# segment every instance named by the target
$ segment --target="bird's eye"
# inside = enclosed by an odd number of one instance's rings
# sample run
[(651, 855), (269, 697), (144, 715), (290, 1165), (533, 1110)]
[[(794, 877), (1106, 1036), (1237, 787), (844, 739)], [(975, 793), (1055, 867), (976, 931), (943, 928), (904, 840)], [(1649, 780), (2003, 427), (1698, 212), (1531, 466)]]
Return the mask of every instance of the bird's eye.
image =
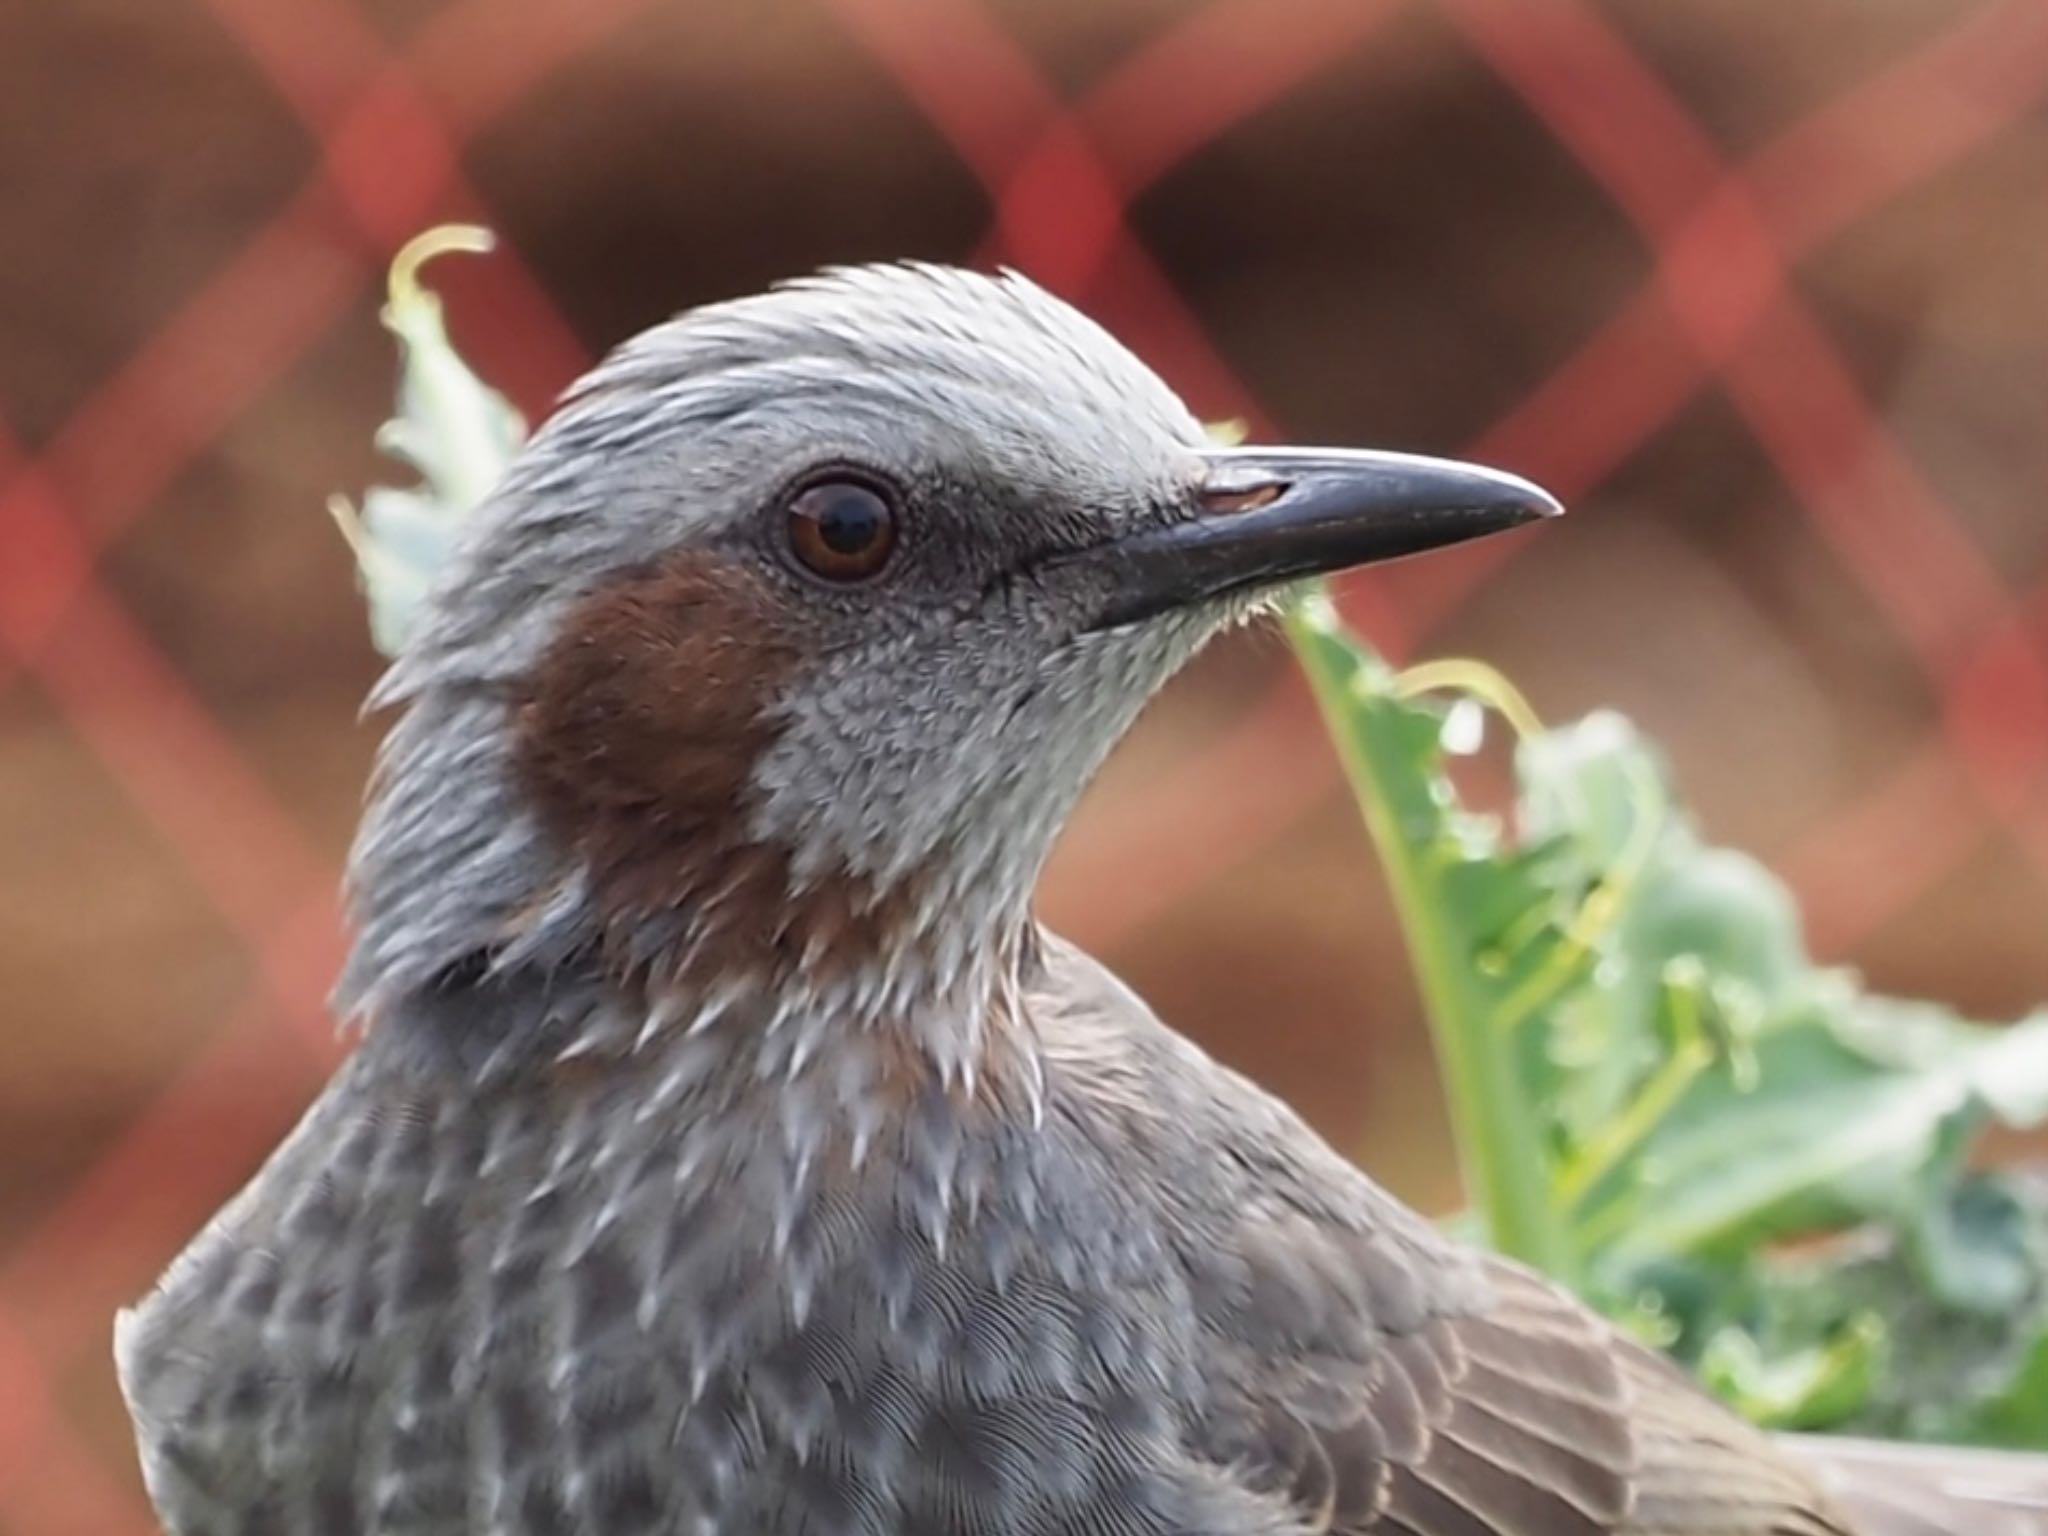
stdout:
[(827, 580), (844, 583), (872, 578), (885, 566), (896, 544), (897, 516), (889, 499), (875, 487), (858, 479), (836, 478), (814, 482), (795, 494), (788, 507), (788, 538), (793, 554), (805, 569)]

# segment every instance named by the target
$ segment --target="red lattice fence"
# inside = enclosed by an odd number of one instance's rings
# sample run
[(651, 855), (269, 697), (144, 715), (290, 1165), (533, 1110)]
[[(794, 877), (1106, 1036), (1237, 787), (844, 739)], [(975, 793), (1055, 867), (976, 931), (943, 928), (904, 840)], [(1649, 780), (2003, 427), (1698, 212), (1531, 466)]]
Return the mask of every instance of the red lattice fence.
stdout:
[[(63, 1384), (105, 1360), (108, 1316), (149, 1278), (133, 1261), (110, 1262), (107, 1232), (120, 1230), (122, 1255), (169, 1253), (260, 1150), (207, 1121), (222, 1092), (244, 1082), (286, 1099), (307, 1093), (335, 1054), (321, 1004), (338, 956), (333, 870), (100, 573), (101, 557), (156, 504), (174, 477), (361, 303), (399, 242), (449, 216), (495, 222), (462, 169), (467, 147), (565, 61), (603, 40), (651, 0), (454, 0), (395, 52), (347, 0), (206, 0), (213, 16), (322, 146), (305, 186), (30, 455), (0, 421), (0, 688), (31, 678), (179, 858), (254, 961), (247, 999), (0, 1260), (0, 1527), (13, 1534), (151, 1529), (131, 1468), (80, 1432)], [(2048, 876), (2048, 589), (2014, 590), (1880, 418), (1787, 271), (1829, 238), (2012, 130), (2048, 93), (2048, 11), (2032, 0), (1974, 10), (1843, 91), (1734, 164), (1604, 14), (1583, 0), (1444, 0), (1440, 10), (1475, 58), (1522, 101), (1631, 223), (1650, 257), (1648, 279), (1469, 450), (1527, 471), (1572, 500), (1583, 500), (1702, 391), (1719, 390), (1941, 701), (1940, 726), (1891, 779), (1779, 854), (1834, 952), (1873, 931), (1997, 832)], [(1129, 339), (1205, 410), (1278, 434), (1128, 220), (1133, 200), (1186, 159), (1356, 47), (1404, 8), (1382, 0), (1302, 0), (1277, 27), (1269, 0), (1207, 0), (1186, 10), (1078, 97), (1062, 95), (981, 0), (825, 0), (838, 26), (877, 62), (985, 187), (996, 211), (974, 260), (1013, 262), (1069, 296), (1113, 306)], [(1144, 826), (1175, 890), (1196, 887), (1278, 832), (1331, 778), (1319, 757), (1207, 841), (1169, 838), (1177, 817), (1215, 801), (1262, 732), (1311, 730), (1297, 690), (1284, 680), (1209, 751), (1152, 792)], [(495, 369), (527, 401), (542, 398), (584, 363), (583, 348), (514, 251), (475, 275), (496, 331)], [(1349, 588), (1351, 611), (1391, 653), (1409, 652), (1525, 546), (1508, 541)], [(356, 232), (352, 261), (334, 256), (337, 224)], [(1104, 917), (1129, 926), (1149, 914), (1130, 903)]]

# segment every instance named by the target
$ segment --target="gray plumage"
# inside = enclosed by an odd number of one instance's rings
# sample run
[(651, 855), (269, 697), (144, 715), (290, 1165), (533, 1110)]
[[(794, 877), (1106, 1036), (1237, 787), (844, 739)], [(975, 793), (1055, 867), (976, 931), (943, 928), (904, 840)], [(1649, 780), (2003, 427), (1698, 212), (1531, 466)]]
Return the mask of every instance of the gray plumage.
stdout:
[[(2048, 1528), (2001, 1502), (1952, 1527), (1855, 1478), (1832, 1500), (1791, 1457), (1546, 1282), (1449, 1242), (1334, 1154), (1285, 1108), (1175, 1035), (1102, 968), (1033, 924), (1030, 887), (1073, 798), (1153, 689), (1251, 599), (1232, 593), (1135, 624), (1090, 628), (1105, 571), (1063, 555), (1197, 514), (1204, 438), (1169, 391), (1099, 329), (1023, 281), (899, 266), (838, 274), (683, 318), (627, 346), (575, 391), (479, 517), (382, 698), (402, 703), (350, 872), (358, 939), (340, 997), (365, 1037), (295, 1133), (117, 1329), (117, 1352), (151, 1491), (173, 1536), (740, 1533), (750, 1536), (1238, 1536), (1335, 1531), (1391, 1536), (2015, 1536)], [(766, 538), (791, 478), (828, 461), (882, 473), (903, 491), (903, 551), (885, 583), (823, 592), (778, 563)], [(674, 691), (568, 714), (587, 735), (541, 745), (613, 795), (588, 813), (644, 818), (645, 836), (619, 845), (543, 809), (535, 742), (561, 713), (538, 679), (605, 635), (628, 637), (591, 678), (674, 660)], [(724, 722), (759, 749), (709, 808), (620, 767), (659, 701)], [(701, 610), (603, 605), (682, 570), (701, 604), (706, 569), (743, 584), (775, 643), (699, 632)], [(647, 773), (721, 786), (720, 765), (660, 735)]]

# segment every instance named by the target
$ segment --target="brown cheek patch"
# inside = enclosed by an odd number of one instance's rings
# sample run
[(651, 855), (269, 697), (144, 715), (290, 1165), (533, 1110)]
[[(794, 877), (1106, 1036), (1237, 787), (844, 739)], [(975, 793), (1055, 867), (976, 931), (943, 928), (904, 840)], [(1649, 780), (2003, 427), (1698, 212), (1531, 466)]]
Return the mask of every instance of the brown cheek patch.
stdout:
[(880, 895), (853, 874), (821, 881), (792, 898), (789, 850), (750, 841), (748, 793), (753, 767), (775, 739), (771, 707), (805, 661), (804, 620), (772, 586), (736, 560), (702, 553), (677, 554), (609, 583), (575, 608), (533, 677), (517, 716), (518, 764), (530, 796), (550, 834), (585, 861), (607, 946), (622, 955), (644, 952), (631, 941), (641, 926), (681, 919), (710, 924), (701, 963), (789, 974), (802, 964), (815, 977), (852, 969), (892, 944), (911, 919), (915, 879)]

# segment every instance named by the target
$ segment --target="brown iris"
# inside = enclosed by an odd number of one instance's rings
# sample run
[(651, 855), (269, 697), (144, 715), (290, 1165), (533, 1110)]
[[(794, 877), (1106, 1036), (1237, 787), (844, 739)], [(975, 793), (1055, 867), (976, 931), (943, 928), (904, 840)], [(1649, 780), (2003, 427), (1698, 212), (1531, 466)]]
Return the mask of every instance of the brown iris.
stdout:
[(882, 491), (867, 482), (849, 478), (831, 478), (812, 483), (793, 496), (788, 508), (788, 537), (793, 554), (807, 570), (827, 580), (845, 583), (871, 578), (883, 568), (896, 545), (897, 521), (894, 505)]

